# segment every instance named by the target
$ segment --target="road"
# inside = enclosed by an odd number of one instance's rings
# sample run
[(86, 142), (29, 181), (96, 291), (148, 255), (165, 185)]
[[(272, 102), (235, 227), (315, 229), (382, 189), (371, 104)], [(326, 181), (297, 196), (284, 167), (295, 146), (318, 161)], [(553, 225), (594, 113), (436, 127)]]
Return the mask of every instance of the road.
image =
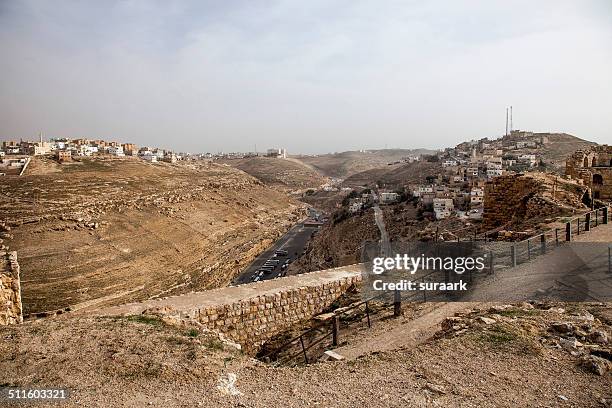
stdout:
[(310, 239), (313, 232), (317, 231), (318, 227), (306, 227), (301, 223), (295, 225), (272, 246), (261, 254), (234, 280), (234, 284), (240, 284), (252, 282), (259, 273), (258, 270), (268, 259), (274, 258), (275, 251), (280, 250), (284, 250), (288, 252), (287, 257), (279, 257), (280, 263), (271, 273), (261, 275), (260, 280), (266, 280), (281, 276), (284, 271), (280, 268), (285, 259), (295, 260), (298, 255), (303, 251)]
[(374, 210), (375, 222), (378, 227), (380, 231), (381, 236), (380, 241), (380, 256), (391, 256), (392, 252), (390, 242), (385, 226), (383, 213), (379, 206), (375, 205), (373, 208)]

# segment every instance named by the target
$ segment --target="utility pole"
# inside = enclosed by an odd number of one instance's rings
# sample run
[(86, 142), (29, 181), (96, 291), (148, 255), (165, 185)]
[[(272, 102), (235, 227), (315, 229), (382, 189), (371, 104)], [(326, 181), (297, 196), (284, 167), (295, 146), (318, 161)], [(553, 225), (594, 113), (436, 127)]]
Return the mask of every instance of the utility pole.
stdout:
[(506, 128), (505, 135), (508, 136), (508, 108), (506, 108)]

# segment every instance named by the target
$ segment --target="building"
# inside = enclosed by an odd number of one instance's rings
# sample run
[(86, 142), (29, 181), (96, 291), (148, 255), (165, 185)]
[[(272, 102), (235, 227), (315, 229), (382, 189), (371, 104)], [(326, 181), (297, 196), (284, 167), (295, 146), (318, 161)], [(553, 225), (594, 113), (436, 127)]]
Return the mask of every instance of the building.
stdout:
[(470, 204), (471, 208), (481, 206), (483, 205), (484, 195), (484, 190), (481, 188), (472, 188), (470, 192)]
[(287, 157), (287, 153), (285, 148), (273, 148), (267, 150), (266, 156), (271, 157), (281, 158), (285, 158)]
[(62, 162), (71, 161), (72, 159), (72, 155), (70, 150), (57, 150), (55, 155), (57, 160), (61, 163)]
[(120, 157), (126, 156), (125, 155), (121, 146), (111, 146), (109, 147), (108, 148), (108, 153), (115, 156)]
[(436, 219), (442, 219), (451, 216), (454, 209), (453, 199), (449, 198), (433, 198), (433, 207)]
[(382, 204), (389, 204), (394, 203), (398, 201), (399, 197), (398, 193), (394, 192), (380, 192), (379, 197), (379, 202)]
[(604, 145), (593, 146), (587, 150), (580, 150), (571, 155), (566, 162), (566, 175), (576, 179), (582, 180), (591, 190), (593, 199), (612, 199), (612, 146)]
[(125, 155), (130, 156), (136, 156), (138, 153), (138, 149), (136, 145), (132, 143), (125, 143), (121, 145), (121, 146)]

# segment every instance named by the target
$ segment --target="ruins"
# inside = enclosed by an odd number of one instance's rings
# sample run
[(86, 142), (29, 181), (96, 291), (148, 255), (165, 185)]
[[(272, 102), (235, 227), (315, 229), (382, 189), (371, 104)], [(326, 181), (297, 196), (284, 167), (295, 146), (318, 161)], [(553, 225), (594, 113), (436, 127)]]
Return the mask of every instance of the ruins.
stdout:
[(586, 186), (590, 187), (593, 199), (612, 199), (612, 146), (604, 145), (591, 146), (588, 150), (578, 150), (569, 157), (566, 162), (566, 175), (576, 179), (582, 180)]
[(17, 252), (0, 252), (0, 325), (14, 324), (23, 322), (22, 309), (20, 279), (20, 274), (19, 265), (17, 261)]

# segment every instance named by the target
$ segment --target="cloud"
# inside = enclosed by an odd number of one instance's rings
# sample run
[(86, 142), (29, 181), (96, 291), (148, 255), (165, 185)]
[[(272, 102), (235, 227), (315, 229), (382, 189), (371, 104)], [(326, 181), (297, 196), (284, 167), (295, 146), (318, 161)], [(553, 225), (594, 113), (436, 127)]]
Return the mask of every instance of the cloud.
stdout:
[(523, 129), (569, 131), (581, 137), (606, 142), (612, 119), (607, 111), (612, 104), (612, 84), (607, 78), (612, 65), (612, 30), (608, 23), (611, 9), (605, 2), (449, 1), (414, 2), (318, 1), (305, 2), (281, 1), (270, 2), (154, 1), (100, 2), (67, 1), (53, 2), (2, 2), (0, 8), (0, 91), (0, 138), (30, 137), (42, 129), (49, 136), (102, 137), (191, 151), (248, 150), (253, 147), (284, 146), (295, 152), (320, 152), (369, 147), (443, 147), (464, 139), (499, 135), (504, 125), (505, 105), (515, 106), (515, 123)]

